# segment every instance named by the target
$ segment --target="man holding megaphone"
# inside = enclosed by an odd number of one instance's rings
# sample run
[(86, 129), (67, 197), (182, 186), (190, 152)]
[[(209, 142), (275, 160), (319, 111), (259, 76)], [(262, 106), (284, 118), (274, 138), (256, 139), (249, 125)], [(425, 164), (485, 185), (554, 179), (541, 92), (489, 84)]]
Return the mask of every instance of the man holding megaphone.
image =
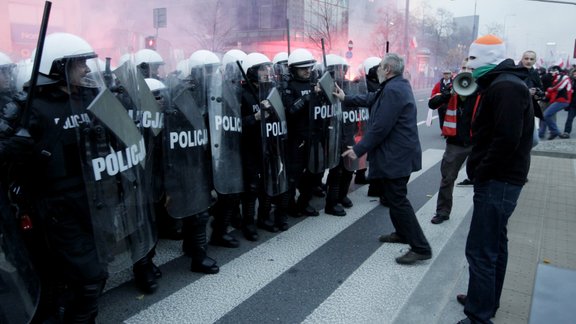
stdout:
[(452, 83), (452, 91), (448, 94), (439, 93), (430, 98), (428, 104), (431, 109), (437, 109), (440, 107), (446, 107), (445, 117), (442, 127), (442, 134), (446, 139), (446, 147), (441, 164), (441, 179), (437, 202), (436, 213), (431, 222), (434, 224), (439, 224), (449, 219), (453, 203), (453, 194), (454, 184), (460, 169), (471, 151), (470, 130), (470, 126), (474, 108), (477, 97), (477, 84), (473, 81), (470, 69), (467, 68), (467, 59), (465, 59), (460, 72), (454, 79)]

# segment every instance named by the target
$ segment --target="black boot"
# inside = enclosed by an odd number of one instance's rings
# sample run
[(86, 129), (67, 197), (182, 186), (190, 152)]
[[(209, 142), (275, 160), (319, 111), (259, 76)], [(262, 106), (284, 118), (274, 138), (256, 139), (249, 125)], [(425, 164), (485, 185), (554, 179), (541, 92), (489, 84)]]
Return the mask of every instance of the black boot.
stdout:
[(133, 266), (134, 281), (138, 289), (147, 294), (152, 294), (157, 290), (158, 286), (153, 266), (152, 259), (147, 255), (141, 259), (136, 262)]
[(95, 319), (98, 313), (98, 299), (102, 292), (106, 280), (102, 280), (91, 283), (85, 283), (72, 287), (73, 293), (67, 307), (64, 311), (64, 323), (95, 323)]
[(211, 274), (219, 273), (219, 268), (214, 260), (206, 255), (207, 247), (206, 226), (209, 216), (207, 212), (206, 212), (184, 219), (183, 234), (184, 232), (183, 247), (184, 253), (192, 258), (190, 271)]
[(289, 227), (287, 214), (287, 210), (289, 205), (290, 196), (287, 192), (280, 195), (276, 208), (274, 212), (274, 222), (276, 227), (281, 231), (286, 231)]
[(257, 221), (257, 227), (272, 233), (277, 233), (278, 229), (275, 225), (273, 220), (270, 219), (271, 203), (271, 197), (265, 194), (261, 194), (259, 198), (259, 203)]
[(255, 223), (256, 199), (256, 195), (252, 193), (244, 193), (242, 201), (242, 232), (245, 238), (249, 241), (256, 241), (259, 239)]
[(238, 240), (227, 232), (228, 227), (238, 204), (237, 195), (219, 195), (217, 204), (219, 207), (215, 209), (216, 213), (214, 214), (213, 231), (211, 235), (210, 244), (212, 245), (230, 248), (237, 248), (240, 244)]
[(330, 169), (327, 180), (328, 187), (325, 207), (324, 212), (327, 214), (338, 216), (345, 216), (346, 212), (342, 206), (338, 204), (340, 189), (340, 182), (342, 174), (342, 166), (338, 166)]

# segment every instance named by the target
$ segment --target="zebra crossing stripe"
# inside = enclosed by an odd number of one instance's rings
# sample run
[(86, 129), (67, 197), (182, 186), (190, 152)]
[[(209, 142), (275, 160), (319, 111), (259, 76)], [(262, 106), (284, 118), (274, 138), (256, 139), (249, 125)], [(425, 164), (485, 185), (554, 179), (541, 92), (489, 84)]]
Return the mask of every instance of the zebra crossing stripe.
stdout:
[[(408, 245), (384, 244), (370, 257), (337, 289), (313, 312), (306, 319), (303, 323), (391, 323), (396, 319), (400, 323), (404, 322), (397, 317), (403, 306), (424, 276), (431, 268), (435, 259), (415, 266), (403, 266), (396, 263), (394, 258), (408, 251)], [(471, 187), (455, 187), (454, 194), (454, 204), (450, 220), (439, 225), (431, 224), (430, 220), (436, 209), (437, 194), (432, 197), (416, 214), (435, 255), (439, 254), (458, 227), (472, 206), (473, 191)], [(459, 175), (460, 180), (466, 178), (465, 169), (461, 169)], [(435, 321), (430, 319), (430, 324)]]
[[(324, 215), (317, 217), (310, 217), (300, 222), (288, 230), (261, 244), (246, 253), (222, 266), (218, 275), (210, 276), (205, 276), (186, 286), (128, 319), (124, 322), (128, 323), (159, 322), (163, 323), (208, 323), (216, 321), (314, 251), (376, 207), (379, 203), (366, 198), (367, 186), (363, 186), (348, 196), (356, 203), (345, 218), (335, 217)], [(415, 179), (440, 161), (444, 150), (431, 150), (423, 152), (422, 169), (412, 174), (410, 181)], [(253, 269), (259, 269), (256, 274)]]

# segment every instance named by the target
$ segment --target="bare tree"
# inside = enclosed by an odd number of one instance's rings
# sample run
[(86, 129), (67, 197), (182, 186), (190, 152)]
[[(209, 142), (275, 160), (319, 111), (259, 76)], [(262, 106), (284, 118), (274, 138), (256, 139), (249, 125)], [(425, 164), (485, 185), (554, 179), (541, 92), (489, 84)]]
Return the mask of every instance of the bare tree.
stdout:
[(379, 22), (372, 33), (372, 51), (382, 57), (386, 52), (386, 45), (388, 41), (390, 47), (389, 50), (395, 52), (400, 49), (403, 37), (403, 29), (402, 29), (404, 18), (401, 12), (400, 12), (395, 8), (388, 5), (388, 6), (378, 9), (378, 15), (380, 18)]
[(321, 40), (324, 39), (326, 52), (330, 52), (334, 48), (340, 45), (343, 41), (344, 34), (342, 28), (342, 21), (343, 17), (339, 9), (342, 1), (338, 1), (334, 4), (330, 3), (327, 1), (319, 1), (317, 6), (311, 6), (310, 11), (311, 15), (310, 20), (306, 22), (305, 35), (307, 39), (308, 39), (319, 48), (322, 48)]
[[(194, 18), (186, 22), (186, 26), (182, 29), (188, 30), (191, 35), (195, 38), (200, 48), (209, 50), (213, 52), (223, 52), (226, 48), (226, 44), (230, 42), (233, 35), (233, 26), (228, 13), (222, 0), (215, 1), (203, 1), (199, 7), (203, 10), (195, 10), (192, 14)], [(191, 21), (196, 23), (190, 24)]]

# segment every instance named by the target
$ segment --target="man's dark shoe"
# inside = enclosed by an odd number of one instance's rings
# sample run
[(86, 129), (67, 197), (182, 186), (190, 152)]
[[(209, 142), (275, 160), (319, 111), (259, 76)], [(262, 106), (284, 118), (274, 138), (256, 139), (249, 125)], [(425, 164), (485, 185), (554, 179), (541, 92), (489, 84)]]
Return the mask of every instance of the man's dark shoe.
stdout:
[(399, 264), (408, 265), (413, 264), (418, 261), (421, 261), (431, 259), (432, 255), (431, 253), (425, 254), (421, 254), (414, 252), (411, 250), (407, 252), (407, 253), (400, 257), (396, 258), (396, 262)]
[(563, 133), (559, 135), (558, 136), (563, 139), (567, 139), (570, 138), (570, 134), (566, 133)]
[(557, 138), (559, 134), (551, 134), (548, 138), (548, 140), (552, 140), (556, 138), (556, 136)]
[(340, 204), (337, 204), (333, 206), (326, 206), (324, 211), (327, 215), (328, 214), (336, 216), (344, 216), (346, 215), (346, 211), (344, 209)]
[(462, 181), (458, 183), (457, 182), (457, 186), (469, 186), (473, 185), (473, 183), (470, 179), (466, 179)]
[(379, 241), (383, 243), (395, 243), (406, 244), (408, 243), (407, 240), (398, 235), (398, 234), (394, 232), (386, 235), (383, 235), (379, 237)]
[(431, 220), (431, 223), (436, 224), (440, 224), (445, 221), (449, 220), (450, 217), (448, 216), (440, 215), (436, 214)]
[(456, 297), (458, 303), (462, 305), (463, 306), (465, 306), (466, 302), (467, 296), (466, 294), (458, 294)]
[(348, 197), (344, 197), (340, 202), (341, 205), (345, 208), (349, 208), (353, 207), (353, 203)]

